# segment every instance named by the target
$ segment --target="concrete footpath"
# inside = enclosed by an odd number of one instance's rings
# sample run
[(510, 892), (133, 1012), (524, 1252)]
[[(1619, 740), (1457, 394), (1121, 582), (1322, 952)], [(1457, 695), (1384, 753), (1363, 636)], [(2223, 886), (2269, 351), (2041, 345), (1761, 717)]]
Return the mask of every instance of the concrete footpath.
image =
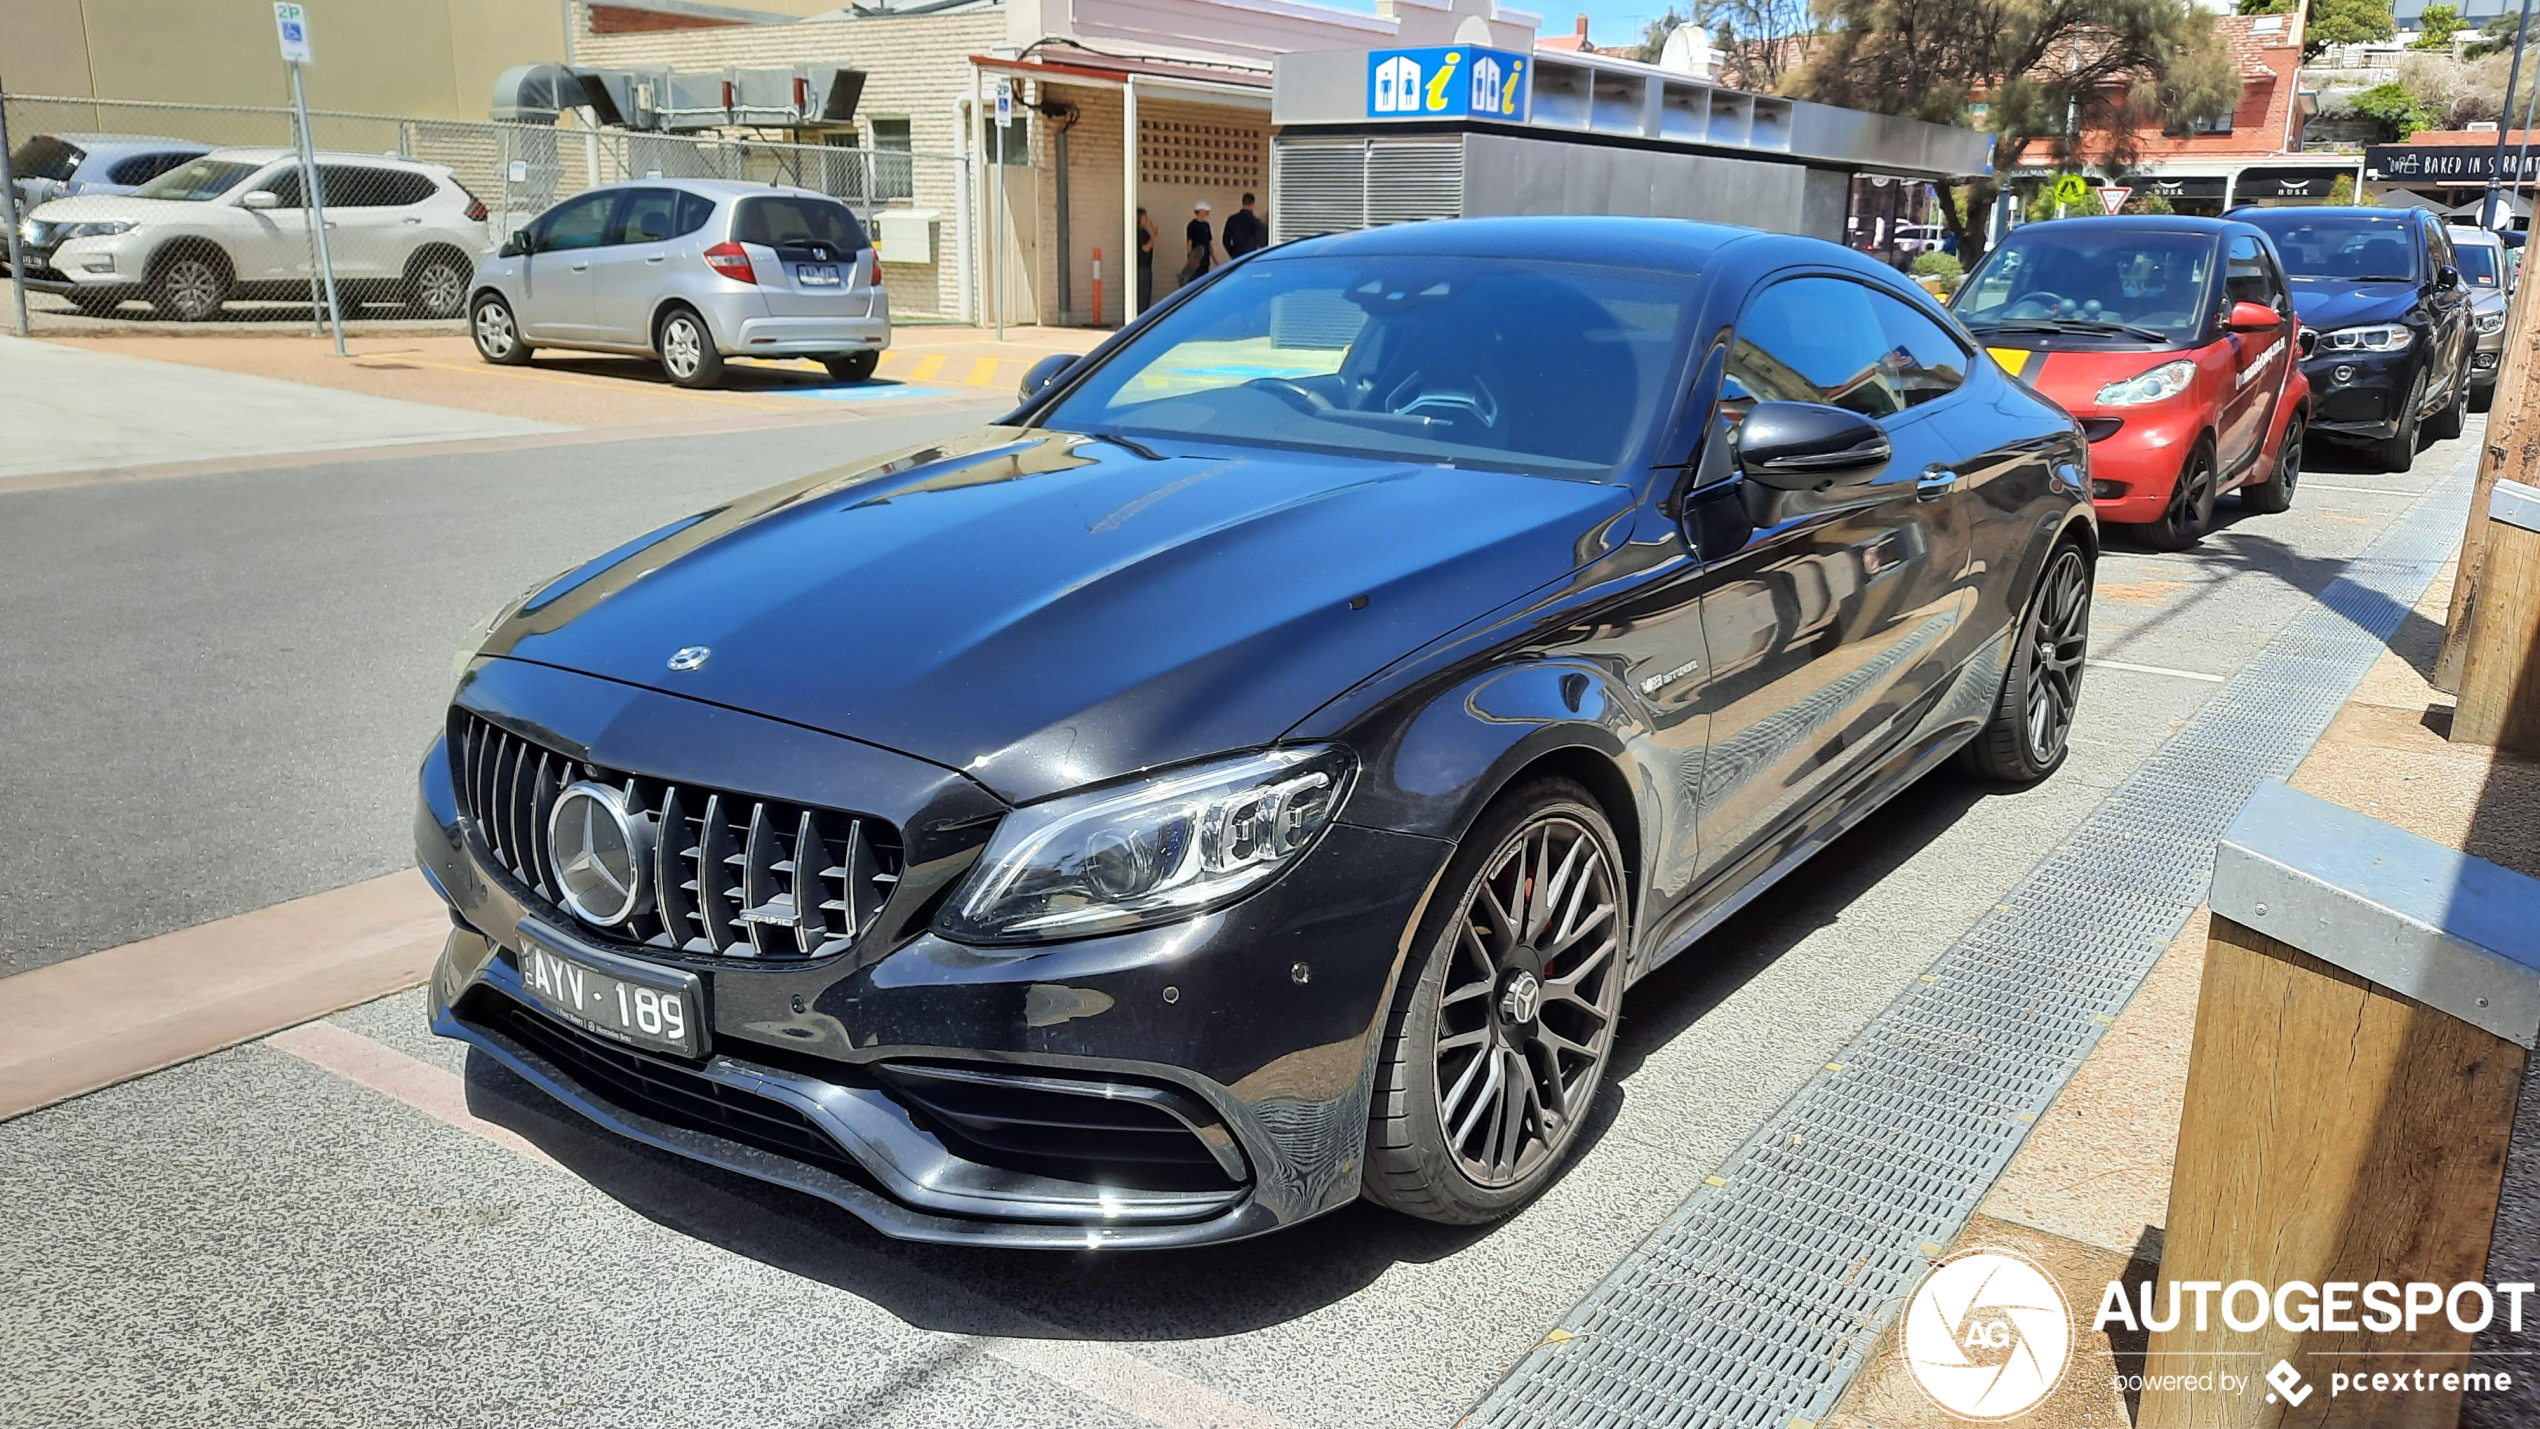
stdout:
[(501, 415), (309, 386), (256, 375), (155, 362), (115, 353), (12, 338), (0, 341), (0, 481), (49, 473), (119, 468), (248, 456), (527, 436), (563, 430), (557, 424), (521, 415)]
[[(2047, 1268), (2067, 1290), (2156, 1278), (2205, 956), (2208, 914), (2200, 908), (2036, 1127), (1949, 1251), (1986, 1246), (2019, 1251)], [(2448, 568), (2432, 584), (2291, 781), (2294, 787), (2517, 871), (2540, 876), (2540, 762), (2447, 742), (2454, 699), (2429, 685), (2455, 571)], [(2076, 1303), (2074, 1358), (2057, 1393), (2015, 1422), (2047, 1429), (2123, 1426), (2134, 1421), (2135, 1399), (2116, 1390), (2116, 1376), (2145, 1373), (2148, 1335), (2090, 1332), (2088, 1307)], [(2540, 1280), (2540, 1077), (2525, 1082), (2488, 1281)], [(1824, 1429), (1866, 1429), (1947, 1422), (1917, 1389), (1898, 1354), (1891, 1331)], [(2540, 1380), (2523, 1357), (2479, 1365), (2515, 1374), (2516, 1392), (2467, 1399), (2460, 1423), (2470, 1429), (2540, 1424)]]

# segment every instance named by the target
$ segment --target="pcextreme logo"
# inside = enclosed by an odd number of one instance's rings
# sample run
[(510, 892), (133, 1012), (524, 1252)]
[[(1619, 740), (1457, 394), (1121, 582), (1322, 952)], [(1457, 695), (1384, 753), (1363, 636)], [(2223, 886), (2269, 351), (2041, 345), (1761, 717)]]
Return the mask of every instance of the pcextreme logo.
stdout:
[(2035, 1263), (2013, 1252), (1980, 1249), (1963, 1252), (1940, 1263), (1928, 1274), (1908, 1303), (1902, 1337), (1904, 1356), (1914, 1382), (1937, 1407), (1956, 1418), (1983, 1421), (2017, 1416), (2043, 1401), (2060, 1383), (2072, 1355), (2072, 1317), (2066, 1300), (2053, 1278)]

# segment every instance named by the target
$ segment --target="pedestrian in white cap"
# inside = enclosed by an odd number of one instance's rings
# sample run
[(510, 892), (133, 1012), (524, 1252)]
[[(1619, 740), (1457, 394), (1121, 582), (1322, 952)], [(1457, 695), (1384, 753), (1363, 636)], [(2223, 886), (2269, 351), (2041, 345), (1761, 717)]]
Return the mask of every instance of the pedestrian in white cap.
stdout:
[(1179, 276), (1179, 283), (1188, 284), (1208, 272), (1215, 264), (1215, 237), (1210, 221), (1211, 207), (1206, 201), (1194, 204), (1194, 216), (1186, 227), (1188, 258)]

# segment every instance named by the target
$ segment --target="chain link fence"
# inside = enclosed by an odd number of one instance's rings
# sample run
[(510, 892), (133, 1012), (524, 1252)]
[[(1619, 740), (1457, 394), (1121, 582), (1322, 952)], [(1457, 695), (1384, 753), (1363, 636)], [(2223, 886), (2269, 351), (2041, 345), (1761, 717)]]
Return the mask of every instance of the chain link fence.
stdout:
[[(10, 143), (24, 281), (33, 308), (58, 314), (185, 322), (323, 319), (330, 280), (346, 321), (459, 319), (475, 261), (556, 203), (599, 185), (647, 178), (728, 180), (812, 189), (844, 201), (883, 246), (883, 273), (897, 317), (958, 317), (965, 243), (962, 160), (955, 156), (721, 136), (690, 136), (310, 111), (308, 141), (315, 154), (316, 205), (303, 192), (298, 126), (291, 110), (0, 94)], [(192, 203), (139, 217), (111, 199), (126, 193)]]

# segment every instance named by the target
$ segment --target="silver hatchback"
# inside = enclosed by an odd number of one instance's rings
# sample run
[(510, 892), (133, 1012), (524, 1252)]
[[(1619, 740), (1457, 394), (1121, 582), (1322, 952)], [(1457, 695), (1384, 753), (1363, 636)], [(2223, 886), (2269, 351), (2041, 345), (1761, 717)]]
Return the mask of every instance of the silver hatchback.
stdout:
[(870, 378), (890, 340), (889, 302), (880, 280), (879, 258), (858, 220), (842, 202), (808, 190), (708, 180), (651, 180), (597, 187), (555, 205), (477, 264), (469, 306), (472, 336), (485, 361), (507, 365), (527, 362), (535, 346), (654, 355), (678, 385), (704, 388), (720, 381), (726, 357), (811, 357), (843, 381)]

